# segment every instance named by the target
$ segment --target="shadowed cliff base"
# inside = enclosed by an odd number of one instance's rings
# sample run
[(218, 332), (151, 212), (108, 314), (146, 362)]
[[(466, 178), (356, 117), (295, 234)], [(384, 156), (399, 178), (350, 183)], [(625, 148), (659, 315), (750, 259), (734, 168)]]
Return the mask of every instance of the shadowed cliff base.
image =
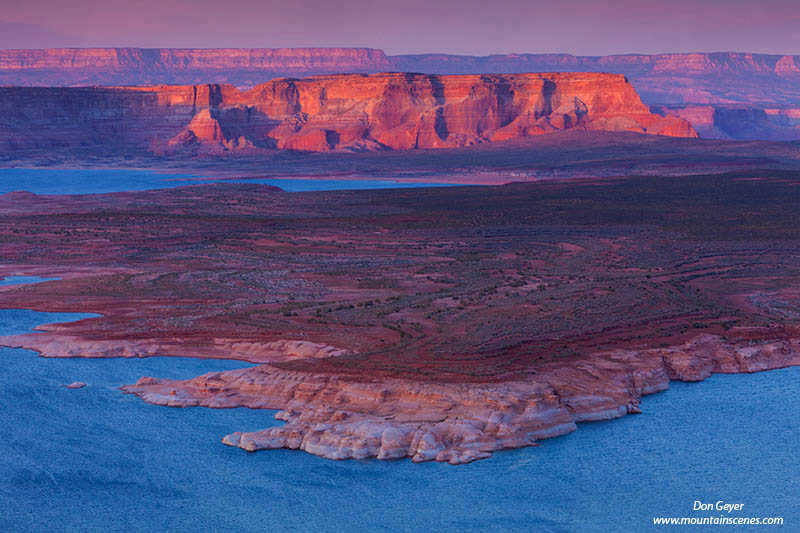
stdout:
[(725, 139), (795, 141), (800, 140), (800, 97), (794, 105), (781, 107), (773, 106), (734, 105), (728, 104), (713, 105), (657, 106), (653, 108), (654, 112), (679, 116), (691, 122), (702, 138), (713, 139)]
[(159, 156), (140, 150), (120, 150), (113, 146), (69, 147), (58, 149), (27, 149), (0, 156), (0, 166), (10, 167), (115, 168), (123, 167), (181, 171), (187, 170), (213, 179), (228, 178), (249, 178), (390, 179), (402, 181), (442, 182), (472, 184), (498, 184), (573, 177), (605, 177), (633, 175), (684, 175), (727, 172), (739, 169), (800, 169), (800, 142), (730, 141), (673, 138), (626, 133), (576, 131), (572, 130), (529, 138), (450, 149), (348, 153), (331, 152), (307, 154), (288, 151), (236, 151), (201, 155), (186, 153)]
[(700, 381), (715, 372), (750, 372), (800, 364), (800, 262), (800, 229), (797, 224), (800, 188), (797, 171), (764, 171), (702, 176), (560, 180), (493, 187), (301, 193), (248, 184), (204, 185), (162, 191), (50, 197), (18, 192), (0, 196), (0, 236), (4, 257), (0, 275), (58, 276), (61, 280), (2, 288), (4, 306), (41, 310), (97, 313), (103, 316), (44, 328), (41, 333), (2, 338), (1, 344), (31, 348), (51, 357), (180, 356), (230, 358), (262, 363), (257, 367), (174, 381), (149, 376), (124, 389), (160, 405), (280, 409), (285, 426), (225, 437), (225, 443), (249, 450), (287, 446), (331, 458), (403, 458), (461, 463), (486, 457), (497, 449), (534, 445), (536, 440), (574, 430), (576, 422), (612, 418), (639, 412), (640, 396), (665, 389), (673, 379)]

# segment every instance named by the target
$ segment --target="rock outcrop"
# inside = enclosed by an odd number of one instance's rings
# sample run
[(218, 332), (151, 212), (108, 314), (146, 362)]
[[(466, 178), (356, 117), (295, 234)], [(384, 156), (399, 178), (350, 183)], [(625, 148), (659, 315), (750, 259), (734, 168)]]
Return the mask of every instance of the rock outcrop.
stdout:
[(702, 381), (714, 373), (753, 372), (800, 365), (800, 341), (793, 339), (752, 342), (742, 345), (731, 344), (718, 336), (705, 334), (677, 346), (655, 349), (621, 350), (599, 353), (565, 364), (551, 364), (539, 369), (526, 380), (494, 383), (438, 383), (396, 379), (388, 380), (356, 381), (339, 376), (286, 371), (270, 365), (209, 374), (185, 381), (160, 380), (148, 377), (122, 389), (154, 404), (172, 406), (239, 407), (281, 409), (275, 416), (285, 424), (258, 431), (225, 435), (223, 443), (250, 451), (278, 448), (298, 449), (330, 459), (393, 459), (409, 457), (416, 462), (436, 460), (456, 464), (487, 458), (496, 450), (534, 445), (537, 440), (575, 431), (577, 422), (605, 420), (641, 412), (639, 405), (642, 396), (667, 389), (671, 380)]
[(225, 150), (244, 148), (283, 149), (308, 151), (435, 148), (454, 147), (512, 139), (571, 129), (633, 132), (684, 137), (697, 136), (688, 121), (677, 117), (651, 113), (624, 76), (608, 74), (534, 74), (442, 76), (392, 73), (371, 75), (340, 75), (293, 79), (277, 79), (242, 92), (229, 85), (70, 88), (0, 88), (0, 148), (7, 152), (32, 147), (44, 148), (108, 146), (116, 150), (165, 152), (202, 147)]
[[(116, 357), (137, 358), (159, 356), (181, 356), (187, 349), (178, 342), (172, 345), (160, 339), (153, 339), (132, 341), (124, 340), (87, 340), (63, 334), (57, 330), (52, 332), (46, 331), (28, 334), (0, 336), (0, 345), (37, 351), (42, 357), (55, 358), (112, 358)], [(200, 358), (232, 358), (256, 363), (289, 361), (299, 359), (323, 359), (342, 355), (345, 351), (329, 345), (301, 340), (280, 340), (268, 342), (250, 342), (234, 339), (215, 338), (212, 345), (195, 350), (194, 356)]]

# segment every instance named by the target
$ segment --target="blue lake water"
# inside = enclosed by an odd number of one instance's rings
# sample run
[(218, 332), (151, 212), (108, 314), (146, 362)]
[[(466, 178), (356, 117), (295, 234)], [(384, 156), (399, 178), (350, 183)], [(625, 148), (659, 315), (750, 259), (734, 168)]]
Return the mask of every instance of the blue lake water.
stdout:
[[(607, 422), (584, 424), (574, 434), (543, 441), (541, 447), (501, 452), (488, 460), (456, 467), (438, 463), (414, 464), (409, 461), (330, 461), (296, 451), (282, 450), (249, 453), (220, 444), (221, 437), (230, 432), (262, 429), (276, 423), (270, 410), (173, 408), (148, 405), (118, 389), (146, 375), (169, 378), (189, 378), (202, 373), (244, 367), (246, 363), (182, 358), (118, 359), (43, 359), (31, 351), (0, 348), (0, 531), (89, 530), (176, 531), (482, 531), (621, 532), (653, 530), (653, 516), (717, 516), (721, 513), (693, 513), (693, 500), (744, 503), (740, 516), (783, 516), (786, 531), (800, 531), (800, 463), (796, 458), (800, 428), (800, 368), (749, 375), (720, 375), (698, 384), (675, 383), (670, 390), (644, 399), (644, 414)], [(0, 191), (25, 190), (44, 194), (83, 193), (150, 189), (187, 183), (162, 181), (176, 177), (141, 171), (93, 171), (0, 169)], [(24, 333), (39, 324), (77, 320), (89, 315), (0, 309), (0, 335)], [(17, 277), (0, 280), (2, 284), (42, 282), (48, 278)], [(77, 380), (88, 385), (73, 391), (61, 386)], [(327, 181), (319, 188), (353, 185)], [(314, 187), (314, 182), (293, 179), (301, 186)]]
[(60, 278), (45, 278), (37, 276), (9, 276), (4, 278), (0, 278), (0, 286), (5, 286), (22, 284), (37, 283), (47, 281), (57, 280)]
[[(215, 181), (197, 181), (198, 175), (183, 173), (161, 173), (151, 170), (125, 169), (44, 169), (0, 168), (0, 194), (22, 190), (40, 194), (87, 194), (160, 189), (214, 182)], [(244, 180), (226, 180), (230, 182), (257, 183), (276, 186), (288, 192), (400, 188), (412, 188), (450, 185), (431, 182), (420, 183), (375, 179), (360, 179), (356, 180), (336, 179), (259, 178)]]
[[(800, 463), (796, 459), (800, 420), (800, 368), (749, 375), (720, 375), (698, 384), (675, 383), (669, 391), (644, 399), (644, 414), (607, 422), (584, 424), (574, 434), (543, 441), (541, 447), (499, 452), (491, 459), (457, 467), (438, 463), (414, 464), (409, 461), (330, 461), (296, 451), (282, 450), (249, 453), (220, 444), (220, 437), (235, 430), (256, 430), (276, 423), (270, 411), (239, 409), (172, 408), (149, 405), (117, 389), (145, 375), (183, 379), (207, 372), (242, 367), (245, 363), (183, 358), (118, 359), (43, 359), (31, 351), (0, 348), (0, 423), (0, 531), (80, 530), (395, 531), (646, 531), (652, 529), (652, 516), (705, 516), (691, 511), (693, 500), (744, 502), (747, 516), (783, 516), (790, 532), (799, 526)], [(84, 315), (0, 309), (0, 335), (26, 332), (37, 324), (81, 319)], [(71, 390), (61, 386), (74, 381), (86, 381), (87, 388)]]

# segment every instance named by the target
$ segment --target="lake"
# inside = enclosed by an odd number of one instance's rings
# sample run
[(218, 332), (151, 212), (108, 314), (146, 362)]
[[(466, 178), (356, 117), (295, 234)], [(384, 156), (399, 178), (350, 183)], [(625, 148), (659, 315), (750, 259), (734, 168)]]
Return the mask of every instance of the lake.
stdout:
[(410, 188), (448, 186), (453, 184), (430, 182), (399, 182), (391, 180), (371, 179), (319, 179), (267, 178), (224, 180), (196, 180), (202, 175), (187, 173), (163, 173), (153, 170), (123, 169), (52, 169), (0, 168), (0, 194), (22, 190), (40, 194), (88, 194), (161, 189), (219, 182), (252, 183), (266, 184), (278, 187), (288, 192), (400, 188)]

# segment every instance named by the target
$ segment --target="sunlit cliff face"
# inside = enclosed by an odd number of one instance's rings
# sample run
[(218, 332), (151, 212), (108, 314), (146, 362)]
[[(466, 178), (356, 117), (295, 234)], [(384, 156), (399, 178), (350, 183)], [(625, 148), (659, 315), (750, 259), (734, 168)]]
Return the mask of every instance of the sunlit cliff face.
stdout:
[(622, 74), (548, 74), (441, 76), (414, 74), (336, 75), (303, 79), (278, 79), (243, 92), (230, 85), (164, 86), (137, 88), (0, 88), (0, 105), (11, 131), (3, 149), (104, 145), (158, 153), (186, 148), (230, 150), (241, 148), (283, 149), (307, 151), (444, 148), (515, 139), (570, 129), (633, 132), (684, 137), (697, 136), (688, 121), (675, 117), (652, 114)]

